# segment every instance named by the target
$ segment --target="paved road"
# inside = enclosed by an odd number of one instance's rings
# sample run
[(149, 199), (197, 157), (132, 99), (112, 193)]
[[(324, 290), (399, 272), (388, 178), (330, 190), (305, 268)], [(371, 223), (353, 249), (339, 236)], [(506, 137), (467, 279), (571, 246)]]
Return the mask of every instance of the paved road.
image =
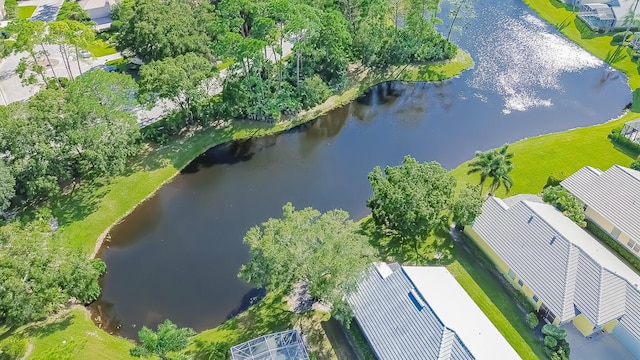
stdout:
[(64, 1), (65, 0), (40, 0), (31, 18), (33, 20), (38, 20), (42, 21), (47, 22), (55, 21), (57, 15)]

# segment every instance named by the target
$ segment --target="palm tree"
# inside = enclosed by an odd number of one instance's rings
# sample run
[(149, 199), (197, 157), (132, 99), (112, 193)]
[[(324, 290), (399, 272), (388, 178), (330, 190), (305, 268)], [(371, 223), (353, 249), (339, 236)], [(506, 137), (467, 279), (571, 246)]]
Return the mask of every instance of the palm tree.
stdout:
[(513, 184), (513, 180), (508, 175), (513, 168), (513, 164), (511, 160), (514, 154), (508, 152), (508, 148), (509, 144), (505, 144), (501, 148), (492, 150), (485, 152), (476, 152), (475, 160), (469, 164), (470, 169), (467, 174), (480, 173), (480, 187), (482, 193), (485, 181), (489, 178), (493, 179), (489, 190), (489, 195), (493, 195), (500, 186), (503, 185), (508, 193)]

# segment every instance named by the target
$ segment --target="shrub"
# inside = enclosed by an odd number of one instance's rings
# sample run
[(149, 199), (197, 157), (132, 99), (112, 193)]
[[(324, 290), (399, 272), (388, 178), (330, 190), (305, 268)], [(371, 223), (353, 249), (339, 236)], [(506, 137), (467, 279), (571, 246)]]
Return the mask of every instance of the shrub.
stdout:
[(629, 32), (625, 31), (626, 32), (620, 32), (613, 35), (612, 39), (611, 44), (620, 44), (630, 39), (632, 35), (632, 32), (628, 31)]
[(621, 134), (621, 128), (617, 128), (612, 130), (608, 137), (615, 144), (625, 150), (633, 154), (636, 156), (640, 155), (640, 144), (632, 141), (627, 138)]
[(539, 324), (539, 320), (535, 312), (531, 312), (527, 314), (527, 318), (526, 319), (528, 324), (531, 329), (534, 329)]
[(565, 339), (567, 335), (566, 330), (562, 329), (560, 329), (557, 325), (549, 324), (545, 324), (542, 329), (541, 331), (544, 335), (553, 337), (557, 340), (563, 340)]
[(640, 156), (638, 156), (637, 160), (631, 163), (630, 168), (636, 170), (640, 171)]
[(21, 337), (15, 336), (14, 337), (10, 337), (0, 342), (0, 360), (13, 360), (22, 358), (25, 354), (27, 350), (28, 346), (28, 340)]
[(109, 31), (113, 32), (117, 32), (121, 29), (123, 25), (122, 21), (118, 20), (114, 20), (111, 24), (109, 30)]
[(587, 221), (586, 229), (607, 245), (611, 249), (619, 255), (638, 271), (640, 271), (640, 259), (630, 252), (631, 251), (618, 241), (612, 238), (608, 233), (603, 230), (598, 226), (591, 221)]
[(582, 227), (586, 226), (585, 216), (580, 202), (576, 197), (560, 186), (552, 186), (544, 189), (542, 195), (544, 201), (552, 205), (572, 220), (578, 225)]
[(556, 348), (558, 344), (558, 340), (555, 338), (551, 336), (545, 336), (544, 339), (544, 346), (550, 349), (554, 349)]
[(5, 5), (5, 15), (7, 19), (12, 19), (16, 18), (17, 14), (17, 9), (18, 5), (17, 0), (6, 0)]

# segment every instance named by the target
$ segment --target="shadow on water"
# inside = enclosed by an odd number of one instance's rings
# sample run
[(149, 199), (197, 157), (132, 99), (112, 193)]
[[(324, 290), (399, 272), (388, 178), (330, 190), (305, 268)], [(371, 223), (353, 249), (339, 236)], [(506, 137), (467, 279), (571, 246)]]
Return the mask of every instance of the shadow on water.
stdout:
[(243, 296), (238, 307), (234, 309), (226, 316), (226, 320), (228, 320), (243, 312), (249, 308), (250, 306), (255, 304), (261, 300), (266, 296), (266, 289), (262, 288), (253, 288)]

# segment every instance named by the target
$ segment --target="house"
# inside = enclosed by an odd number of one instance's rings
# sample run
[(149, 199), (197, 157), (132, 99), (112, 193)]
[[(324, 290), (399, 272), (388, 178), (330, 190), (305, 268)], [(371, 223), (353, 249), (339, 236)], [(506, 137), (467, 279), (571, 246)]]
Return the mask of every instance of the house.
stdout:
[[(625, 137), (634, 142), (640, 143), (640, 119), (636, 119), (626, 123), (623, 127), (621, 131), (621, 135), (625, 136)], [(640, 33), (635, 33), (633, 42), (636, 42), (636, 46), (640, 46)], [(637, 42), (636, 41), (637, 38)]]
[(473, 225), (465, 227), (465, 232), (485, 253), (492, 260), (496, 267), (514, 286), (522, 291), (535, 306), (540, 316), (550, 323), (559, 324), (571, 324), (586, 337), (601, 336), (608, 333), (622, 345), (635, 357), (640, 357), (640, 276), (589, 234), (552, 206), (531, 198), (516, 197), (504, 199), (489, 197), (483, 205), (482, 214), (475, 220)]
[(280, 332), (266, 335), (232, 347), (231, 350), (231, 360), (310, 360), (305, 348), (301, 333), (297, 330), (288, 330)]
[(579, 8), (578, 16), (590, 27), (594, 30), (601, 30), (607, 32), (617, 29), (625, 29), (630, 20), (630, 15), (635, 13), (634, 17), (639, 15), (635, 7), (635, 1), (631, 0), (561, 0), (564, 2)]
[(91, 20), (96, 22), (98, 29), (107, 28), (110, 26), (111, 22), (110, 16), (112, 8), (119, 0), (80, 0), (78, 3), (80, 7), (88, 13)]
[(397, 264), (376, 263), (368, 271), (355, 292), (347, 297), (347, 301), (352, 307), (356, 320), (377, 358), (381, 360), (470, 359), (519, 359), (518, 355), (445, 267), (420, 267), (408, 266), (402, 267)]
[(560, 183), (562, 186), (574, 195), (584, 204), (585, 214), (587, 218), (628, 248), (635, 256), (640, 256), (640, 171), (616, 165), (604, 172), (598, 169), (586, 166)]

